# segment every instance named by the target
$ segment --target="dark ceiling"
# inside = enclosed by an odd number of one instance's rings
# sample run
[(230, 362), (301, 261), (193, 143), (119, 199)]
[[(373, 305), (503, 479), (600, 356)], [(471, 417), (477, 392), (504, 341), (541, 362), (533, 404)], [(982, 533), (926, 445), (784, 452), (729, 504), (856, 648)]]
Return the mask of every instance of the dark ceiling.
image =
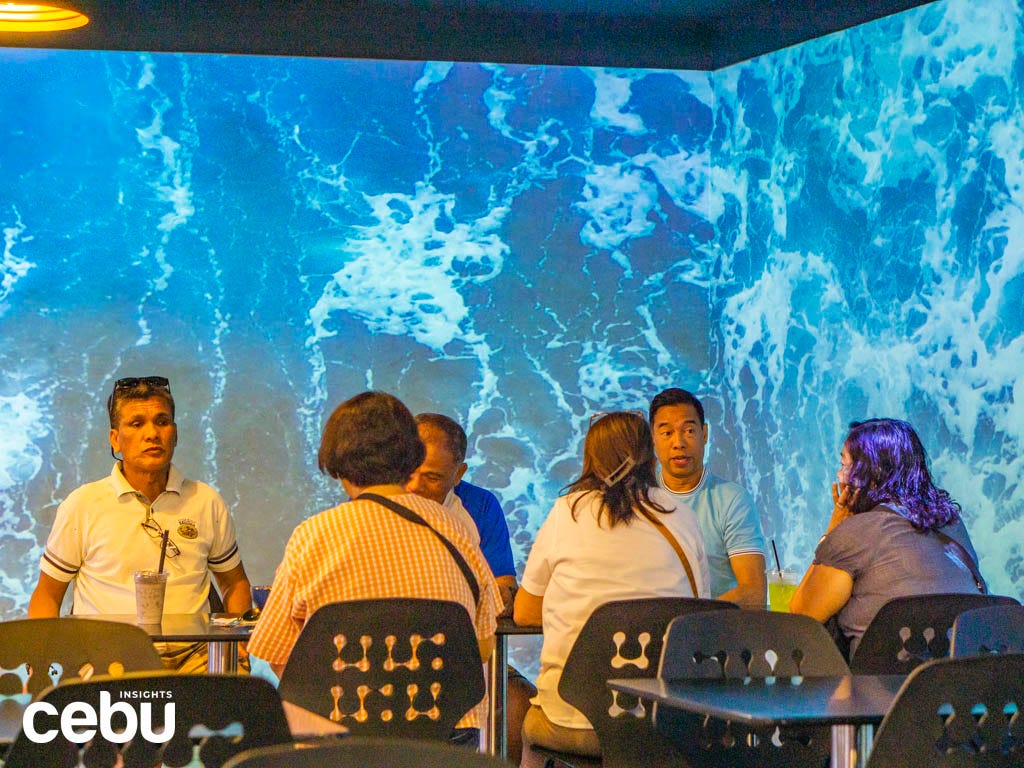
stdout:
[(250, 0), (64, 0), (91, 17), (91, 24), (78, 30), (40, 35), (0, 33), (0, 46), (227, 53), (356, 58), (472, 61), (712, 70), (917, 6), (930, 0), (550, 0)]

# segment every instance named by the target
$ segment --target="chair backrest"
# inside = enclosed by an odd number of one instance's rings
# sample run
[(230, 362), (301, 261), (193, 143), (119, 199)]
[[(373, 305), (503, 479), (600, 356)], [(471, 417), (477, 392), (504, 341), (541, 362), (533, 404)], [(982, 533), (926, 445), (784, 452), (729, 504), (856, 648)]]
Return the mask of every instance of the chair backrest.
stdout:
[(965, 610), (999, 604), (1017, 604), (1013, 598), (1002, 596), (970, 593), (912, 595), (896, 598), (884, 604), (869, 624), (850, 662), (851, 670), (856, 674), (908, 674), (913, 668), (930, 659), (946, 657), (949, 652), (949, 634), (956, 616)]
[(968, 610), (958, 615), (953, 624), (950, 651), (952, 657), (998, 653), (1024, 653), (1024, 606), (1004, 604)]
[(459, 603), (435, 600), (395, 598), (341, 602), (320, 607), (307, 621), (283, 670), (279, 690), (282, 698), (345, 725), (355, 735), (447, 739), (458, 721), (485, 696), (485, 684), (478, 642), (467, 610)]
[(910, 673), (876, 734), (867, 768), (965, 768), (969, 766), (982, 766), (994, 768), (1024, 765), (1024, 655), (1020, 654), (993, 655), (938, 659), (923, 663)]
[[(752, 678), (843, 675), (850, 673), (847, 664), (826, 629), (818, 622), (806, 616), (760, 610), (743, 610), (684, 616), (671, 621), (666, 635), (658, 676), (662, 679), (700, 678)], [(745, 766), (773, 766), (792, 768), (819, 768), (827, 763), (830, 751), (830, 733), (828, 727), (805, 727), (781, 729), (756, 729), (660, 706), (655, 709), (655, 726), (695, 764), (725, 768), (741, 768)]]
[(346, 737), (334, 742), (311, 745), (287, 745), (249, 750), (232, 758), (223, 768), (332, 768), (336, 767), (359, 768), (508, 768), (508, 764), (498, 758), (484, 755), (464, 746), (460, 747), (434, 741), (423, 740)]
[(127, 671), (154, 671), (164, 669), (150, 637), (138, 626), (95, 619), (63, 617), (57, 618), (14, 620), (0, 623), (0, 694), (21, 694), (33, 695), (68, 678), (87, 677), (94, 674), (115, 676)]
[[(35, 699), (53, 708), (35, 715), (33, 721), (36, 732), (58, 731), (50, 742), (34, 743), (23, 730), (14, 741), (4, 763), (5, 768), (74, 768), (80, 765), (101, 768), (122, 765), (126, 768), (150, 768), (158, 764), (220, 767), (230, 756), (247, 749), (291, 742), (291, 737), (281, 701), (274, 687), (263, 678), (234, 675), (183, 675), (164, 673), (129, 673), (120, 677), (99, 676), (86, 681), (71, 681), (45, 690)], [(97, 716), (96, 732), (83, 744), (68, 740), (62, 730), (61, 719), (52, 713), (62, 713), (70, 704), (90, 705)], [(102, 732), (104, 723), (123, 731), (117, 740)], [(145, 739), (147, 733), (166, 740)], [(164, 730), (173, 725), (172, 734)]]
[(665, 631), (670, 621), (677, 616), (708, 611), (738, 608), (732, 602), (687, 598), (653, 598), (610, 602), (597, 607), (583, 626), (566, 661), (558, 687), (560, 697), (583, 713), (592, 724), (601, 743), (603, 767), (643, 765), (647, 768), (664, 765), (680, 765), (683, 759), (676, 749), (654, 729), (644, 701), (608, 689), (607, 680), (614, 678), (652, 678), (656, 676)]
[(699, 617), (683, 616), (670, 623), (665, 640), (658, 677), (664, 679), (689, 678), (725, 678), (841, 675), (850, 673), (847, 665), (829, 634), (819, 622), (803, 615), (757, 610), (745, 610)]

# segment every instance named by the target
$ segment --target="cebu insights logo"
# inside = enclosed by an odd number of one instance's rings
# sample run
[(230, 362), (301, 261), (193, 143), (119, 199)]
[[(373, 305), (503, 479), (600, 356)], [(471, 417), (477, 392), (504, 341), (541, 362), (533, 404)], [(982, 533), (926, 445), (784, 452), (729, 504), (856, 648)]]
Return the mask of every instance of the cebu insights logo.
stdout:
[[(102, 738), (113, 743), (127, 743), (139, 735), (149, 743), (165, 743), (173, 737), (175, 730), (175, 705), (172, 700), (164, 702), (162, 729), (154, 731), (152, 701), (143, 701), (137, 706), (124, 699), (171, 699), (171, 691), (140, 691), (125, 690), (117, 692), (121, 700), (114, 702), (110, 693), (105, 691), (99, 692), (99, 710), (87, 702), (71, 702), (60, 713), (53, 705), (43, 701), (31, 703), (23, 714), (22, 730), (33, 743), (46, 743), (55, 739), (59, 733), (69, 742), (83, 744), (95, 738), (98, 730)], [(115, 727), (115, 715), (122, 721)]]

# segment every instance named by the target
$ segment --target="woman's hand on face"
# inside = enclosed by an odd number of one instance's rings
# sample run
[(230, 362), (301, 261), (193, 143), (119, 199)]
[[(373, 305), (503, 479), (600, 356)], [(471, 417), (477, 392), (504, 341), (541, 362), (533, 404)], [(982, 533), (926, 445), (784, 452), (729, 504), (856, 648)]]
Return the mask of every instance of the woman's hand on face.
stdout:
[(844, 520), (853, 515), (852, 507), (860, 493), (860, 487), (854, 487), (848, 484), (838, 483), (832, 483), (833, 510), (826, 534)]

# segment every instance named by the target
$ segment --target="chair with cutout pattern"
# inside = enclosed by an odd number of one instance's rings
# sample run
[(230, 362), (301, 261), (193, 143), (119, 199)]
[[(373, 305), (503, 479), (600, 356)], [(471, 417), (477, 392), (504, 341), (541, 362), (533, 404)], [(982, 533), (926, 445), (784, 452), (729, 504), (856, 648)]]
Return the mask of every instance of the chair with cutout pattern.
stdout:
[(907, 674), (924, 661), (949, 656), (951, 630), (956, 617), (965, 610), (1001, 604), (1018, 604), (1012, 597), (974, 593), (944, 593), (899, 597), (885, 603), (871, 621), (850, 661), (850, 667), (854, 674)]
[(322, 606), (307, 620), (283, 670), (279, 690), (282, 698), (346, 726), (353, 735), (448, 740), (457, 722), (485, 697), (483, 665), (475, 632), (465, 607), (455, 602), (421, 599), (392, 598), (340, 602)]
[[(274, 687), (262, 678), (239, 675), (185, 675), (164, 672), (158, 673), (127, 673), (120, 677), (96, 676), (86, 681), (71, 680), (45, 690), (35, 698), (53, 708), (51, 712), (63, 713), (70, 704), (88, 703), (98, 715), (93, 735), (82, 744), (67, 740), (61, 731), (61, 718), (41, 712), (32, 719), (37, 731), (57, 730), (53, 740), (38, 744), (19, 732), (6, 757), (4, 768), (116, 768), (152, 768), (156, 765), (220, 768), (232, 755), (251, 748), (288, 743), (292, 740), (281, 701)], [(104, 712), (117, 708), (109, 724), (117, 739), (103, 733)], [(172, 723), (174, 732), (168, 735), (165, 729)], [(76, 730), (87, 730), (80, 722)]]
[(922, 663), (910, 673), (877, 731), (866, 768), (1010, 768), (1024, 765), (1024, 654), (990, 655), (937, 659)]
[(968, 610), (958, 615), (953, 624), (950, 652), (952, 657), (998, 653), (1024, 653), (1024, 606), (1005, 604)]
[[(792, 682), (793, 678), (850, 674), (847, 665), (831, 637), (821, 624), (807, 616), (758, 610), (741, 610), (686, 616), (675, 619), (669, 626), (664, 643), (658, 677), (662, 679), (709, 678), (765, 679), (765, 684), (774, 684), (774, 677)], [(822, 768), (828, 764), (830, 752), (830, 729), (826, 726), (774, 728), (753, 728), (658, 705), (653, 718), (658, 730), (673, 742), (693, 764), (713, 768)]]
[(736, 610), (738, 606), (731, 602), (683, 597), (658, 597), (633, 600), (617, 600), (600, 605), (591, 614), (569, 652), (558, 685), (558, 695), (588, 718), (601, 744), (601, 755), (599, 759), (559, 752), (535, 745), (530, 748), (546, 759), (549, 768), (556, 766), (623, 768), (642, 765), (646, 768), (670, 768), (687, 765), (677, 749), (651, 723), (649, 703), (628, 694), (610, 690), (606, 681), (615, 678), (651, 678), (656, 675), (666, 629), (675, 616), (712, 610)]
[(602, 756), (597, 760), (534, 746), (533, 750), (547, 758), (549, 765), (560, 764), (576, 766), (598, 765), (607, 768), (625, 768), (642, 765), (646, 768), (663, 768), (686, 765), (679, 751), (652, 726), (650, 703), (608, 689), (607, 680), (615, 678), (652, 678), (656, 676), (665, 630), (672, 619), (683, 615), (726, 609), (737, 610), (736, 604), (716, 600), (685, 598), (650, 598), (609, 602), (596, 608), (582, 628), (565, 663), (558, 687), (560, 697), (584, 714), (593, 726), (601, 746)]
[(149, 636), (135, 625), (89, 618), (63, 617), (55, 618), (12, 620), (0, 623), (0, 695), (30, 697), (67, 678), (88, 678), (95, 674), (116, 676), (130, 671), (158, 671), (163, 669), (160, 658)]

